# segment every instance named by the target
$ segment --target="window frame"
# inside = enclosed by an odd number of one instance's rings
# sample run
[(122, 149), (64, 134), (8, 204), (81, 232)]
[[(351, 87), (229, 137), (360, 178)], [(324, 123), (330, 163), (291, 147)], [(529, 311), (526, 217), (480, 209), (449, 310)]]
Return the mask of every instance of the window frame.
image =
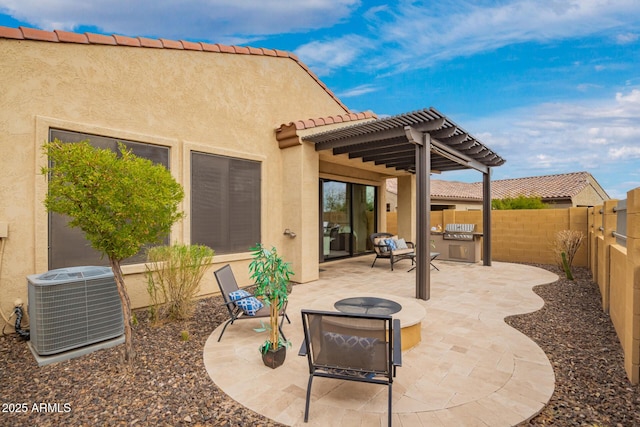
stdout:
[[(91, 247), (90, 243), (84, 237), (81, 230), (66, 227), (67, 221), (59, 214), (48, 211), (47, 220), (48, 227), (47, 236), (48, 247), (47, 256), (48, 270), (72, 266), (86, 265), (109, 266), (109, 261), (98, 251)], [(93, 147), (116, 149), (119, 141), (131, 149), (133, 153), (141, 157), (156, 161), (145, 152), (152, 149), (157, 153), (162, 152), (160, 164), (171, 170), (171, 147), (138, 140), (119, 138), (112, 136), (73, 130), (61, 127), (49, 126), (47, 134), (48, 141), (52, 141), (56, 138), (66, 143), (76, 143), (87, 139)], [(142, 247), (139, 253), (122, 261), (123, 266), (142, 264), (146, 262), (146, 249), (152, 245)], [(70, 241), (76, 244), (85, 244), (82, 250), (69, 259), (69, 254), (60, 254), (64, 250), (58, 249), (58, 245), (68, 245)], [(171, 237), (171, 233), (158, 245), (169, 244)], [(65, 134), (64, 138), (59, 137)]]
[[(202, 244), (213, 248), (217, 255), (230, 255), (246, 253), (257, 243), (262, 241), (262, 206), (263, 196), (262, 192), (264, 164), (262, 160), (234, 155), (215, 153), (191, 148), (189, 152), (190, 182), (190, 221), (189, 228), (191, 244)], [(246, 199), (239, 201), (233, 198), (239, 189), (234, 193), (233, 187), (246, 185), (251, 194), (241, 193)], [(221, 186), (205, 187), (200, 180), (220, 178)], [(213, 168), (206, 170), (202, 169), (207, 162), (217, 163), (217, 169)], [(220, 200), (217, 204), (208, 203), (201, 200)], [(242, 239), (241, 234), (246, 231), (247, 237)], [(195, 194), (204, 190), (208, 193)], [(249, 223), (243, 223), (242, 218)], [(234, 223), (234, 219), (240, 220)], [(212, 214), (216, 219), (212, 219)]]

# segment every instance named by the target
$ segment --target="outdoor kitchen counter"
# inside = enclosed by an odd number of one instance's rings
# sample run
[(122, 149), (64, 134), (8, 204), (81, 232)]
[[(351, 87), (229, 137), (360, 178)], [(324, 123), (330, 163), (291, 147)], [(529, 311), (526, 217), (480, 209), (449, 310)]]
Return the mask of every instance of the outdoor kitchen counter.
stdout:
[(468, 234), (473, 236), (471, 240), (452, 240), (444, 238), (445, 233), (441, 232), (431, 231), (431, 240), (435, 248), (431, 248), (432, 251), (441, 253), (437, 260), (448, 261), (469, 262), (473, 263), (481, 261), (481, 242), (482, 233), (473, 232)]

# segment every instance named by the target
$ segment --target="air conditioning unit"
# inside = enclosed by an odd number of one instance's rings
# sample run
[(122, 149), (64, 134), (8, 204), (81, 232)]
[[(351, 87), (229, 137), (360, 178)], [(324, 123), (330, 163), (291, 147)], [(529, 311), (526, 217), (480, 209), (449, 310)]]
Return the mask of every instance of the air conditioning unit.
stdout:
[(33, 351), (42, 356), (51, 355), (82, 347), (121, 336), (124, 330), (121, 301), (112, 271), (109, 267), (85, 266), (56, 269), (42, 274), (28, 276), (28, 308), (30, 328), (30, 345)]

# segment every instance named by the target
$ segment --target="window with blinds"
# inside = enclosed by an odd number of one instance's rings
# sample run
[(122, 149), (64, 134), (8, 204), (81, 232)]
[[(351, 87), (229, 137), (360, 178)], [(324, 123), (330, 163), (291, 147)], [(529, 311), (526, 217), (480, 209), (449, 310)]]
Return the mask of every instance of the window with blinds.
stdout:
[(257, 243), (261, 241), (261, 162), (252, 161), (192, 151), (191, 158), (191, 243), (210, 246), (218, 254), (246, 252)]
[[(77, 228), (71, 228), (67, 226), (70, 219), (66, 216), (55, 213), (49, 213), (49, 269), (87, 265), (108, 266), (110, 261), (98, 251), (93, 249), (81, 230)], [(68, 143), (73, 143), (88, 140), (92, 146), (103, 149), (110, 149), (117, 152), (118, 142), (122, 142), (137, 156), (145, 158), (169, 168), (169, 148), (150, 144), (89, 134), (56, 129), (49, 129), (49, 141), (58, 140)], [(131, 264), (142, 263), (146, 261), (145, 248), (133, 257), (123, 260), (122, 264)], [(168, 236), (164, 244), (170, 243)]]

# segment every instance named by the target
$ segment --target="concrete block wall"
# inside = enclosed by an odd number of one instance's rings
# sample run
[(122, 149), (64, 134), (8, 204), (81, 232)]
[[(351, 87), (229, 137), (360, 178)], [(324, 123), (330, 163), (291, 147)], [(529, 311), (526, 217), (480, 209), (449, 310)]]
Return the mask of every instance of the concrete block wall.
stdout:
[[(614, 209), (617, 205), (617, 200), (606, 201), (603, 205), (590, 208), (496, 211), (492, 211), (492, 242), (493, 260), (507, 262), (521, 262), (547, 264), (556, 264), (551, 244), (557, 232), (565, 229), (583, 231), (585, 239), (574, 260), (574, 266), (589, 267), (594, 281), (598, 284), (602, 299), (602, 309), (609, 314), (623, 348), (626, 371), (631, 384), (640, 384), (640, 187), (627, 192), (627, 235), (626, 248), (617, 243), (612, 233), (617, 228), (617, 216)], [(482, 213), (478, 211), (464, 211), (444, 210), (430, 213), (432, 226), (454, 223), (475, 223), (477, 230), (482, 231)]]
[[(574, 266), (589, 266), (589, 245), (587, 237), (588, 233), (589, 213), (587, 208), (568, 208), (566, 209), (520, 210), (504, 210), (492, 211), (492, 259), (496, 261), (513, 262), (523, 262), (547, 264), (555, 264), (556, 262), (552, 248), (555, 236), (558, 231), (569, 229), (583, 231), (585, 239), (574, 260)], [(467, 211), (445, 210), (431, 213), (431, 225), (436, 226), (440, 223), (443, 227), (451, 223), (474, 223), (478, 232), (483, 232), (482, 211)]]
[(621, 340), (625, 357), (625, 367), (628, 377), (634, 385), (640, 383), (640, 187), (627, 193), (627, 240), (626, 244), (627, 254), (626, 260), (624, 298), (625, 303), (624, 312), (624, 333)]
[(601, 206), (594, 207), (593, 211), (594, 223), (592, 235), (595, 246), (594, 265), (592, 269), (594, 281), (598, 283), (602, 296), (603, 310), (609, 314), (623, 349), (626, 374), (632, 384), (640, 384), (640, 187), (627, 192), (627, 232), (626, 247), (618, 244), (611, 233), (616, 230), (617, 224), (616, 214), (613, 208), (617, 206), (617, 201), (607, 201)]

